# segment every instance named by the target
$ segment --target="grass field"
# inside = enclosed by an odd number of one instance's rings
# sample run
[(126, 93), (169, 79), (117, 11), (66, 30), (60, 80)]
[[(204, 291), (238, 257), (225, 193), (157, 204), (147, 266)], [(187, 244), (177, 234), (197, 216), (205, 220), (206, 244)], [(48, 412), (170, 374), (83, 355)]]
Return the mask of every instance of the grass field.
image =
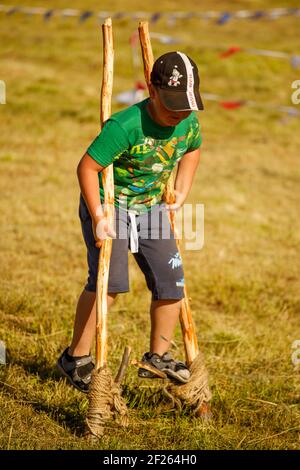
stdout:
[[(201, 251), (185, 251), (184, 268), (200, 344), (206, 359), (212, 391), (213, 422), (206, 426), (188, 414), (168, 409), (163, 400), (159, 384), (139, 380), (134, 366), (129, 369), (124, 388), (124, 395), (131, 410), (130, 426), (126, 429), (112, 428), (98, 444), (91, 445), (81, 438), (87, 404), (86, 397), (65, 384), (54, 369), (57, 356), (70, 340), (76, 303), (86, 278), (85, 251), (77, 215), (79, 191), (76, 175), (77, 163), (98, 131), (99, 97), (102, 40), (99, 28), (93, 18), (78, 26), (78, 20), (54, 18), (46, 24), (39, 16), (27, 17), (17, 14), (8, 17), (0, 12), (0, 79), (7, 83), (7, 105), (0, 105), (0, 178), (1, 184), (0, 217), (1, 229), (0, 338), (7, 345), (7, 365), (0, 366), (0, 449), (300, 449), (300, 428), (299, 373), (292, 364), (292, 343), (300, 338), (299, 315), (300, 170), (299, 166), (300, 118), (291, 118), (272, 110), (244, 107), (229, 111), (212, 102), (205, 102), (205, 112), (199, 115), (204, 137), (202, 161), (188, 202), (205, 204), (205, 245)], [(252, 99), (262, 103), (291, 105), (291, 83), (300, 77), (300, 70), (293, 69), (288, 61), (240, 53), (225, 60), (219, 59), (216, 47), (237, 45), (300, 54), (299, 18), (290, 16), (276, 20), (233, 20), (220, 27), (211, 21), (191, 19), (171, 26), (161, 19), (150, 30), (182, 38), (182, 45), (168, 46), (153, 40), (155, 57), (175, 47), (191, 55), (199, 65), (203, 93), (218, 93), (226, 99)], [(130, 257), (131, 292), (118, 298), (109, 316), (109, 366), (116, 371), (124, 346), (130, 344), (137, 359), (148, 347), (150, 294), (137, 267)], [(114, 94), (132, 88), (134, 75), (128, 38), (137, 27), (138, 21), (115, 20), (114, 25), (115, 49)], [(185, 0), (184, 7), (186, 11), (215, 9), (222, 11), (245, 8), (254, 9), (297, 5), (297, 1), (216, 1), (213, 6), (207, 1)], [(122, 1), (28, 1), (25, 5), (114, 11), (125, 10)], [(153, 5), (127, 0), (126, 11), (151, 10)], [(160, 0), (160, 11), (184, 10), (183, 6), (170, 1)], [(178, 349), (173, 353), (182, 358), (183, 346), (179, 326), (175, 338)], [(121, 108), (114, 102), (113, 110)]]

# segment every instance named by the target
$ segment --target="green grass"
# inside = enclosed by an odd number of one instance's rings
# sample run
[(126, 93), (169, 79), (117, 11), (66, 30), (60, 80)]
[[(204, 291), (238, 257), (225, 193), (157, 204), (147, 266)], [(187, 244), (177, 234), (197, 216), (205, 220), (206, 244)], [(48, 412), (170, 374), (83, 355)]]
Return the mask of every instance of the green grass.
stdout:
[[(0, 448), (8, 449), (300, 449), (299, 371), (294, 370), (291, 358), (293, 341), (300, 339), (299, 262), (300, 222), (299, 119), (286, 119), (276, 112), (246, 107), (233, 111), (222, 110), (216, 103), (206, 102), (206, 112), (199, 114), (204, 136), (202, 161), (188, 202), (205, 204), (205, 246), (200, 252), (184, 252), (185, 273), (200, 343), (209, 369), (214, 419), (210, 425), (204, 425), (186, 412), (180, 413), (170, 409), (162, 395), (159, 384), (138, 380), (135, 368), (130, 367), (124, 386), (124, 395), (132, 413), (128, 429), (112, 428), (98, 444), (91, 445), (81, 437), (87, 406), (86, 398), (65, 384), (54, 369), (57, 356), (70, 340), (76, 302), (86, 278), (85, 252), (77, 216), (79, 191), (76, 175), (76, 164), (98, 131), (99, 95), (102, 56), (100, 30), (92, 19), (79, 26), (76, 19), (55, 19), (45, 24), (40, 17), (27, 18), (18, 14), (7, 18), (0, 12), (0, 79), (7, 83), (7, 104), (0, 107), (0, 167), (1, 189), (0, 209), (1, 231), (0, 338), (7, 344), (8, 364), (0, 367)], [(235, 45), (300, 53), (299, 18), (288, 17), (273, 21), (232, 21), (220, 28), (211, 21), (178, 22), (176, 28), (167, 27), (163, 20), (151, 26), (151, 30), (181, 37), (185, 42), (180, 48), (195, 58), (199, 65), (203, 91), (231, 98), (253, 99), (260, 102), (290, 105), (291, 83), (300, 76), (286, 61), (240, 54), (226, 60), (218, 59), (217, 52), (207, 46)], [(138, 268), (130, 257), (131, 292), (119, 297), (109, 316), (109, 366), (116, 372), (124, 345), (131, 344), (134, 357), (139, 358), (148, 347), (150, 297)], [(115, 69), (114, 94), (129, 88), (133, 85), (132, 61), (128, 38), (137, 26), (135, 21), (114, 21)], [(125, 8), (122, 2), (66, 1), (41, 2), (52, 6), (115, 11)], [(234, 9), (282, 6), (282, 1), (250, 1), (234, 2)], [(152, 5), (128, 0), (128, 11), (152, 9)], [(233, 9), (232, 2), (217, 1), (213, 8), (223, 11)], [(175, 339), (178, 358), (184, 353), (179, 327)], [(160, 1), (161, 12), (174, 10), (174, 2)], [(169, 48), (152, 40), (156, 57)], [(194, 1), (187, 0), (183, 7), (189, 11), (198, 8)], [(210, 2), (201, 2), (201, 11), (211, 9)], [(35, 0), (26, 5), (42, 5)], [(294, 7), (298, 2), (284, 2)], [(121, 109), (114, 103), (113, 110)]]

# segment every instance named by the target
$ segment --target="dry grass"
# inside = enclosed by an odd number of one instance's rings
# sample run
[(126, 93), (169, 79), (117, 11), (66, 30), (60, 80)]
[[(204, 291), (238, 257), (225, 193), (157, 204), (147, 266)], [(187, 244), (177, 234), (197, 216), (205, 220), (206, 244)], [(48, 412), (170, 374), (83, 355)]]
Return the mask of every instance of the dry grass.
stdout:
[[(285, 120), (281, 114), (246, 107), (231, 112), (220, 109), (217, 104), (207, 102), (205, 114), (199, 115), (204, 133), (203, 158), (189, 201), (205, 203), (205, 245), (202, 251), (184, 253), (185, 268), (195, 321), (210, 372), (213, 395), (214, 422), (206, 427), (186, 413), (179, 414), (165, 408), (159, 385), (138, 380), (135, 368), (129, 371), (123, 391), (133, 414), (128, 430), (114, 429), (95, 448), (117, 449), (299, 449), (299, 375), (291, 361), (291, 343), (299, 338), (299, 243), (300, 239), (299, 204), (299, 119)], [(8, 365), (0, 368), (0, 448), (7, 449), (81, 449), (92, 447), (80, 437), (87, 405), (86, 399), (59, 379), (54, 367), (57, 355), (70, 340), (75, 304), (86, 277), (85, 255), (77, 214), (79, 192), (75, 172), (77, 162), (98, 130), (98, 105), (101, 53), (101, 35), (93, 19), (78, 27), (75, 19), (54, 19), (46, 25), (39, 17), (26, 18), (16, 15), (6, 19), (0, 12), (1, 43), (0, 47), (1, 67), (0, 78), (7, 84), (7, 105), (0, 107), (1, 238), (0, 337), (8, 346)], [(299, 19), (288, 17), (272, 22), (231, 22), (221, 28), (212, 22), (190, 21), (189, 28), (180, 22), (174, 30), (160, 21), (150, 29), (183, 38), (187, 42), (180, 48), (195, 57), (201, 68), (203, 91), (220, 95), (290, 105), (291, 83), (300, 76), (286, 61), (239, 54), (226, 61), (219, 60), (215, 51), (204, 46), (224, 44), (300, 52)], [(110, 365), (115, 371), (124, 346), (129, 342), (138, 358), (147, 348), (149, 294), (141, 275), (131, 259), (131, 292), (118, 298), (109, 317)], [(128, 38), (137, 25), (133, 22), (114, 23), (116, 50), (115, 93), (131, 87), (133, 76)], [(279, 6), (281, 2), (235, 1), (235, 8), (255, 8)], [(99, 10), (99, 1), (65, 1), (64, 6)], [(100, 9), (120, 10), (121, 2), (102, 2)], [(220, 10), (233, 8), (232, 2), (218, 1), (214, 6)], [(155, 55), (165, 52), (169, 47), (153, 42)], [(160, 1), (160, 10), (171, 11), (174, 2)], [(130, 0), (128, 10), (141, 9), (140, 2)], [(195, 9), (195, 1), (186, 0), (185, 10)], [(176, 342), (182, 356), (182, 342), (178, 328)], [(212, 6), (207, 2), (201, 2), (201, 9), (206, 10)], [(61, 7), (61, 1), (45, 2), (50, 5)], [(39, 5), (37, 0), (27, 4)]]

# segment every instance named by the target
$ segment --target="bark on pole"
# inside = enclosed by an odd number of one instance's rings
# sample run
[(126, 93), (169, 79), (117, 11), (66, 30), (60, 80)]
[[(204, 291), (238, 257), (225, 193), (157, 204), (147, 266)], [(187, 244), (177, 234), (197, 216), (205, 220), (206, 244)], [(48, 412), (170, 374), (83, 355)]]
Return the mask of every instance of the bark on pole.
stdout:
[[(107, 297), (110, 259), (112, 247), (112, 238), (107, 238), (102, 243), (99, 260), (97, 285), (96, 302), (96, 370), (106, 365), (107, 359)], [(112, 23), (111, 18), (107, 18), (102, 26), (103, 40), (103, 76), (101, 92), (100, 115), (101, 128), (105, 122), (111, 115), (111, 105), (113, 82), (113, 73), (114, 51), (113, 46)], [(114, 194), (113, 165), (111, 164), (102, 171), (102, 182), (105, 196), (104, 201), (104, 212), (110, 225), (113, 226), (114, 214)]]

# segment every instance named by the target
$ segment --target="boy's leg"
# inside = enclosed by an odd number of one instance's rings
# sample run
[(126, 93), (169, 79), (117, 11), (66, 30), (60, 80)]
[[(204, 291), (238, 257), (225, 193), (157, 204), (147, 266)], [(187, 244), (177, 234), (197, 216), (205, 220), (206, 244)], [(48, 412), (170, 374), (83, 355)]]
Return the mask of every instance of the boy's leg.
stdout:
[[(90, 383), (94, 366), (93, 360), (90, 352), (96, 329), (96, 292), (84, 290), (81, 295), (78, 301), (74, 325), (73, 339), (70, 348), (67, 347), (59, 357), (57, 361), (57, 367), (61, 374), (66, 377), (73, 386), (82, 392), (88, 393)], [(109, 308), (117, 294), (107, 294), (108, 309)]]
[[(184, 297), (184, 275), (180, 256), (173, 233), (168, 229), (164, 235), (163, 228), (169, 228), (169, 222), (164, 208), (154, 208), (145, 216), (143, 215), (139, 217), (140, 230), (139, 251), (133, 255), (144, 274), (147, 285), (152, 294), (152, 299), (150, 312), (151, 320), (150, 352), (144, 354), (142, 361), (157, 368), (164, 372), (170, 377), (182, 382), (188, 382), (190, 375), (189, 370), (183, 362), (173, 360), (171, 355), (167, 352), (179, 317), (181, 301)], [(145, 369), (139, 368), (139, 376), (152, 378), (156, 376)]]
[[(57, 360), (57, 367), (62, 374), (66, 376), (71, 384), (81, 391), (87, 393), (91, 379), (91, 373), (94, 367), (93, 361), (90, 352), (96, 328), (96, 289), (98, 270), (99, 257), (100, 251), (95, 245), (95, 240), (93, 234), (91, 217), (83, 198), (80, 196), (79, 216), (81, 221), (82, 231), (87, 250), (87, 256), (89, 272), (87, 284), (78, 301), (75, 318), (73, 339), (70, 347), (67, 347)], [(128, 240), (122, 238), (118, 237), (113, 240), (108, 285), (108, 295), (107, 300), (108, 310), (117, 294), (117, 293), (129, 291), (128, 280)], [(116, 209), (116, 217), (118, 220), (119, 215)], [(126, 219), (125, 227), (127, 226), (127, 219)]]
[(161, 355), (163, 355), (169, 348), (179, 316), (180, 310), (181, 300), (152, 300), (150, 309), (151, 321), (150, 351), (150, 353), (155, 353)]
[[(168, 351), (180, 313), (181, 300), (161, 299), (156, 300), (152, 299), (150, 312), (151, 318), (150, 350), (143, 355), (142, 362), (165, 373), (169, 378), (174, 379), (179, 382), (185, 383), (189, 381), (190, 377), (190, 373), (185, 363), (174, 360)], [(138, 375), (143, 378), (155, 378), (158, 376), (153, 372), (151, 372), (141, 366), (138, 371)]]
[[(96, 289), (98, 270), (98, 266), (100, 250), (95, 245), (95, 241), (92, 228), (92, 221), (87, 206), (81, 194), (80, 196), (79, 216), (80, 218), (83, 236), (87, 249), (87, 256), (89, 276), (85, 287), (78, 301), (74, 326), (73, 340), (69, 348), (69, 355), (77, 357), (90, 354), (91, 347), (95, 332), (96, 326)], [(116, 226), (117, 238), (113, 240), (112, 245), (108, 286), (108, 295), (107, 300), (109, 309), (117, 293), (129, 291), (128, 274), (128, 239), (118, 238), (120, 229), (127, 234), (127, 217), (125, 220), (123, 212), (121, 213), (116, 209), (115, 213), (116, 217)]]
[(184, 285), (184, 276), (181, 258), (179, 254), (174, 236), (171, 230), (166, 210), (163, 206), (156, 206), (152, 211), (139, 217), (140, 232), (139, 247), (138, 253), (133, 254), (145, 277), (147, 286), (152, 293), (152, 299), (150, 311), (151, 321), (150, 353), (155, 353), (161, 355), (165, 353), (169, 346), (179, 317), (181, 300), (184, 296), (183, 283)]
[[(96, 292), (94, 292), (83, 290), (79, 298), (77, 306), (74, 324), (73, 338), (70, 346), (68, 352), (70, 356), (80, 356), (89, 355), (91, 350), (93, 340), (95, 335), (96, 323)], [(107, 304), (109, 309), (117, 295), (117, 294), (107, 294)]]

